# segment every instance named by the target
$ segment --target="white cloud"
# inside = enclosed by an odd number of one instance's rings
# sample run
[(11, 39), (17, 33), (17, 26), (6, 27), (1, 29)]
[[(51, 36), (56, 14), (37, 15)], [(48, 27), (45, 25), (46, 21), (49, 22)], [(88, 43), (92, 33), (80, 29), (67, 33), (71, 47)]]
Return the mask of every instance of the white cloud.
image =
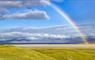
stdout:
[[(29, 33), (17, 32), (9, 32), (5, 33), (0, 33), (0, 40), (1, 38), (4, 39), (9, 39), (7, 38), (11, 39), (9, 38), (20, 37), (26, 37), (32, 39), (39, 38), (39, 39), (42, 38), (65, 38), (66, 36), (58, 34), (53, 34), (41, 33)], [(34, 37), (35, 37), (36, 38), (34, 38)]]
[(16, 7), (21, 7), (22, 6), (22, 2), (18, 1), (0, 1), (0, 7), (4, 8), (8, 8), (11, 7), (9, 8)]
[(24, 0), (0, 0), (0, 19), (49, 19), (49, 17), (48, 17), (46, 12), (44, 11), (37, 11), (39, 10), (35, 11), (31, 11), (22, 13), (13, 13), (7, 14), (9, 11), (8, 12), (9, 8), (20, 8), (24, 7), (29, 8), (27, 7), (32, 8), (34, 6), (41, 6), (48, 5), (49, 0), (26, 0), (28, 1)]
[(15, 0), (0, 0), (0, 7), (4, 8), (8, 8), (19, 7), (27, 7), (38, 6), (42, 5), (40, 6), (44, 5), (48, 5), (49, 3), (48, 2), (50, 1), (46, 0), (26, 0), (28, 1), (24, 0), (23, 1)]
[(45, 6), (43, 5), (49, 5), (49, 0), (28, 0), (30, 1), (25, 1), (24, 0), (23, 5), (27, 7), (32, 6), (41, 6), (39, 5), (43, 6), (41, 5)]
[(39, 20), (45, 20), (49, 19), (49, 18), (46, 12), (45, 11), (33, 10), (35, 11), (30, 11), (22, 13), (16, 13), (4, 15), (2, 18), (5, 19), (39, 19), (37, 20), (41, 19)]

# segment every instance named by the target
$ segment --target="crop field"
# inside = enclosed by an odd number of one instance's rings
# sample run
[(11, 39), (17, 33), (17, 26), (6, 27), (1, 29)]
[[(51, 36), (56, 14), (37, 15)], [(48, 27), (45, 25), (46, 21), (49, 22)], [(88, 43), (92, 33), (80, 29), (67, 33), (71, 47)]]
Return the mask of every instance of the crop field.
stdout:
[(36, 49), (32, 48), (19, 48), (12, 46), (0, 46), (0, 60), (95, 60), (95, 49), (76, 49), (72, 48), (71, 50), (71, 48), (65, 49), (67, 48), (61, 48), (60, 49), (58, 48), (59, 49), (55, 48), (57, 49), (52, 48), (54, 49), (50, 48), (52, 49), (46, 48), (42, 48), (44, 49), (40, 48)]

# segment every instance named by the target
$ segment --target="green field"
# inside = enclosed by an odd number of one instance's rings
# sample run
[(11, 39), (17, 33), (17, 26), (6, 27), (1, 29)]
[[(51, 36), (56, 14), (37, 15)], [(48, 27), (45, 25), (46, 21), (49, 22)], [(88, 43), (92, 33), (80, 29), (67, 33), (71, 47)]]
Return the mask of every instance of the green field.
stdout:
[(65, 48), (59, 49), (47, 49), (49, 48), (45, 49), (39, 49), (25, 48), (19, 48), (11, 46), (0, 46), (0, 60), (95, 60), (95, 49), (63, 49)]

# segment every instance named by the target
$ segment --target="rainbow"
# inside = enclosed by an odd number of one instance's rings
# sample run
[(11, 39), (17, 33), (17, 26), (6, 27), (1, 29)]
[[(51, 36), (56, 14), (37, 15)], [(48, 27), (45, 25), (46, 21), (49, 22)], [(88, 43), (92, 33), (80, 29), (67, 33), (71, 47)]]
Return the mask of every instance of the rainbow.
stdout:
[(50, 6), (54, 9), (64, 18), (65, 18), (65, 19), (68, 23), (69, 25), (70, 23), (71, 27), (79, 33), (81, 37), (84, 41), (85, 44), (88, 44), (87, 38), (86, 38), (85, 34), (82, 33), (80, 29), (79, 29), (77, 25), (72, 18), (65, 13), (65, 12), (55, 5), (51, 3), (50, 2)]

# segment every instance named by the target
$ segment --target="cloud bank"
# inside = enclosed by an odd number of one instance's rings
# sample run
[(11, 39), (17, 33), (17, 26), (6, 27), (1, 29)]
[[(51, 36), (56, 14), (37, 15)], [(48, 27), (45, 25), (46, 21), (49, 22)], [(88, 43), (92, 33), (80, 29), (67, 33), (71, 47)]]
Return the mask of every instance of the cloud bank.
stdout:
[[(22, 28), (18, 28), (6, 30), (0, 33), (0, 41), (1, 39), (0, 43), (3, 43), (1, 42), (6, 43), (4, 42), (9, 43), (11, 42), (12, 43), (82, 43), (85, 41), (83, 40), (82, 40), (81, 36), (77, 34), (77, 32), (74, 33), (69, 31), (74, 30), (69, 27), (67, 29), (67, 25), (65, 28), (65, 26), (55, 26), (57, 27), (52, 27), (48, 28), (40, 29), (26, 28), (28, 27), (23, 28), (22, 26)], [(83, 34), (84, 32), (88, 38), (91, 37), (89, 38), (94, 38), (95, 41), (95, 33), (93, 29), (93, 33), (92, 30), (94, 26), (93, 24), (93, 27), (89, 25), (79, 25), (79, 27), (83, 32), (84, 30)], [(68, 34), (67, 32), (68, 30)], [(90, 30), (91, 32), (89, 32)], [(65, 29), (66, 28), (66, 31)], [(67, 34), (64, 34), (65, 33)]]

